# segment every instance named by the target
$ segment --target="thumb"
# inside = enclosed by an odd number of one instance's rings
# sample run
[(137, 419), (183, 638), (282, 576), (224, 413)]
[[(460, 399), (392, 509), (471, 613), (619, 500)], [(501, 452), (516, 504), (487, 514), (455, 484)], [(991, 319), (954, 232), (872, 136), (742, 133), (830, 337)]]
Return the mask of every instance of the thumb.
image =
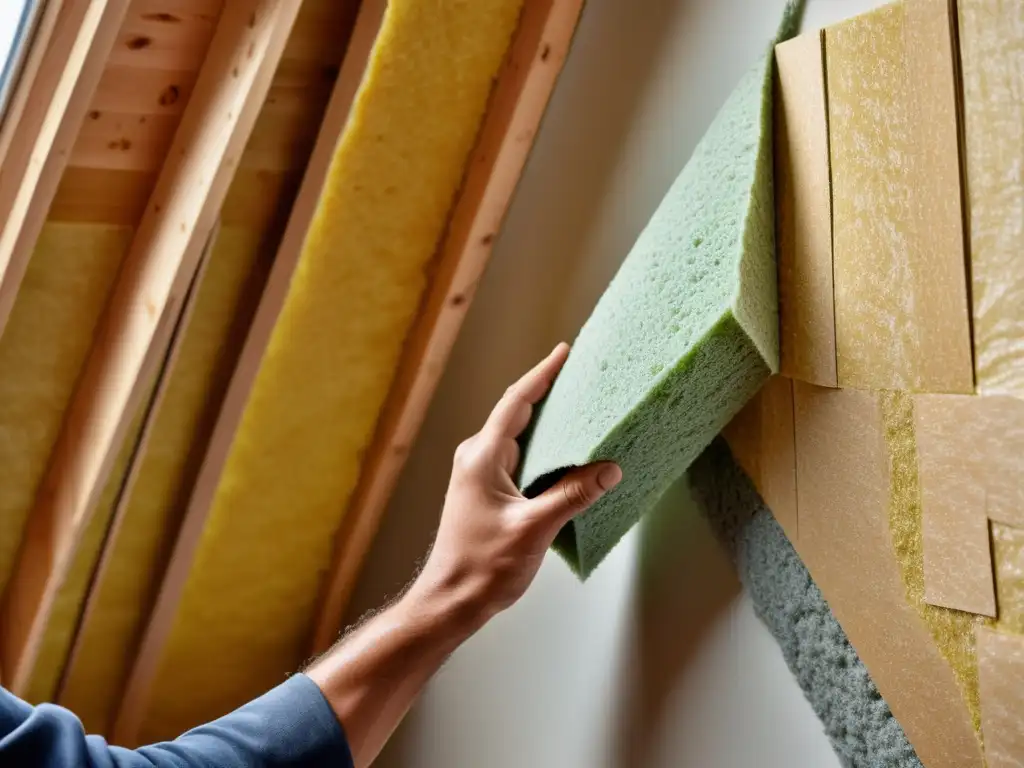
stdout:
[(561, 478), (557, 483), (531, 502), (539, 516), (556, 524), (560, 527), (571, 519), (591, 506), (621, 481), (623, 471), (613, 462), (600, 462), (573, 469)]

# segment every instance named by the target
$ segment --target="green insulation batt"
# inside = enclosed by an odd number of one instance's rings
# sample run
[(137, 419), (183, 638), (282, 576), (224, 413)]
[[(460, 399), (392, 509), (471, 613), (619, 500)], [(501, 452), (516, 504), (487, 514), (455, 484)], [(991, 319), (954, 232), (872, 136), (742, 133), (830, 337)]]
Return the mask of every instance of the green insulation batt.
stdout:
[[(538, 413), (526, 445), (520, 483), (528, 496), (540, 492), (566, 469), (598, 460), (613, 460), (623, 468), (621, 484), (563, 530), (554, 545), (581, 578), (585, 578), (778, 367), (778, 323), (771, 129), (773, 55), (770, 51), (739, 83), (695, 150), (579, 334), (568, 361)], [(791, 4), (780, 30), (780, 39), (791, 37), (798, 23), (800, 4)]]

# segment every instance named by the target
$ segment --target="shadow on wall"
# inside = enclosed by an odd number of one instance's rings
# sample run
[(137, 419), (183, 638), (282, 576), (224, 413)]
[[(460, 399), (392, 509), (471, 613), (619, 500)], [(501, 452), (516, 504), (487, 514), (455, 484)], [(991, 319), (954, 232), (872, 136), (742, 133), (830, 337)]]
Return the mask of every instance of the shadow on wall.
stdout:
[(654, 745), (671, 696), (683, 671), (701, 646), (710, 627), (740, 592), (740, 585), (730, 561), (691, 498), (687, 484), (677, 484), (642, 522), (630, 635), (626, 644), (618, 685), (620, 710), (608, 721), (617, 725), (609, 737), (608, 754), (614, 755), (612, 766), (634, 768), (650, 764)]

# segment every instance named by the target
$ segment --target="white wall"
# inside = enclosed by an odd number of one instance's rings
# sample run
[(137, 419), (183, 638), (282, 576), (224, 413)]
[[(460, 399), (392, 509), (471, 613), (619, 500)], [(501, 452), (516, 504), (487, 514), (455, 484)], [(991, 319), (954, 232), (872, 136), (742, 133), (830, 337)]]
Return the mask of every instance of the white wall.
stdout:
[(25, 4), (25, 0), (0, 0), (0, 69), (1, 71), (10, 53), (14, 39)]
[[(631, 533), (585, 585), (580, 585), (556, 556), (549, 557), (528, 596), (459, 650), (436, 678), (377, 764), (389, 768), (646, 768), (777, 766), (827, 768), (838, 764), (773, 640), (756, 618), (702, 522), (681, 516), (655, 521)], [(452, 452), (459, 440), (476, 430), (503, 389), (562, 338), (570, 341), (728, 93), (773, 35), (784, 0), (589, 0), (571, 53), (504, 230), (356, 594), (353, 618), (401, 588), (426, 550), (440, 510)], [(880, 4), (874, 0), (811, 0), (804, 28), (815, 28)]]

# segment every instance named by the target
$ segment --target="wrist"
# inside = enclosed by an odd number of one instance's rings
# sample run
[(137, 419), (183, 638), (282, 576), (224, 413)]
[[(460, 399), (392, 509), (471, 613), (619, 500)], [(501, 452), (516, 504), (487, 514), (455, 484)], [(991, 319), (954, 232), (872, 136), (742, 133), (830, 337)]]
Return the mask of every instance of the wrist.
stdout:
[(483, 590), (475, 587), (472, 580), (459, 578), (454, 575), (442, 576), (427, 568), (413, 583), (395, 607), (404, 612), (413, 623), (427, 628), (450, 640), (452, 649), (480, 629), (490, 617)]

